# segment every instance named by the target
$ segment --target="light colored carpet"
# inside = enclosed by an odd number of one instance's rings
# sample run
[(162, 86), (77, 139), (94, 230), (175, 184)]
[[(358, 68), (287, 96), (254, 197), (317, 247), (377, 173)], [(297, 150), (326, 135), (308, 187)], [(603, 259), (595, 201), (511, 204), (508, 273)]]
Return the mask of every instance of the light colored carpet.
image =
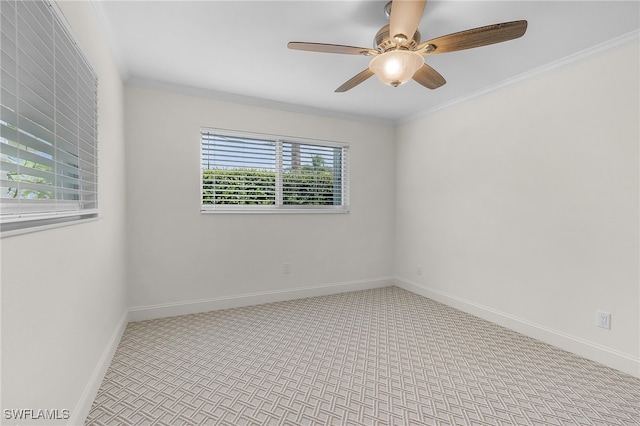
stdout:
[(128, 325), (85, 424), (90, 425), (467, 425), (640, 425), (640, 380), (396, 287), (385, 288), (133, 323)]

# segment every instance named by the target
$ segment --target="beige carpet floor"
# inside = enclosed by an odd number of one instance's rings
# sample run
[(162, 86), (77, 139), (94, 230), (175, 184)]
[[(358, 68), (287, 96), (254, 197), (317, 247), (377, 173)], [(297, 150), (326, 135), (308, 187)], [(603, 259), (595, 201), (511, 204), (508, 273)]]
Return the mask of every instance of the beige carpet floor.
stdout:
[(127, 327), (85, 424), (90, 425), (565, 425), (640, 425), (640, 380), (396, 287), (378, 289), (132, 323)]

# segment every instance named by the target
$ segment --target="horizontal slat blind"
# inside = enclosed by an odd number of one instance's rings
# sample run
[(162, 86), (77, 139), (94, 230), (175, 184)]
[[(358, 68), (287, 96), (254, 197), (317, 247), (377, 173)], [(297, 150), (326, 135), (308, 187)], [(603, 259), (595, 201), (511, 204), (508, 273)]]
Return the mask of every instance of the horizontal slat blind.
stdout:
[(276, 187), (276, 141), (271, 141), (221, 135), (207, 132), (202, 134), (202, 189), (203, 197), (202, 201), (204, 205), (275, 205)]
[(348, 207), (348, 145), (319, 141), (293, 140), (276, 136), (248, 134), (216, 130), (203, 130), (201, 134), (201, 177), (202, 211), (221, 210), (248, 210), (253, 211), (287, 209), (328, 209), (346, 211)]
[(0, 95), (0, 218), (3, 224), (60, 217), (80, 217), (95, 215), (98, 207), (97, 154), (97, 78), (52, 5), (45, 1), (19, 1), (1, 0), (0, 5), (1, 28), (0, 49), (1, 56)]
[(290, 142), (284, 142), (283, 147), (282, 176), (283, 180), (283, 205), (294, 206), (338, 206), (342, 205), (343, 192), (342, 188), (344, 164), (342, 147), (333, 147)]

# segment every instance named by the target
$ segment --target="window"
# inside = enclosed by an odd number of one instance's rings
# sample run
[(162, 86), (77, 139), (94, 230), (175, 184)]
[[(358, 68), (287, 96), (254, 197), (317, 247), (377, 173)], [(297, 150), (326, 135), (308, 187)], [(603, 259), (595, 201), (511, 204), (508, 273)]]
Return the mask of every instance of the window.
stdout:
[(209, 129), (201, 131), (201, 211), (239, 211), (252, 212), (279, 211), (348, 212), (348, 145), (340, 143), (298, 139), (276, 136), (239, 133), (230, 131)]
[(1, 30), (0, 45), (1, 54), (0, 101), (0, 220), (2, 232), (72, 221), (96, 216), (98, 207), (97, 188), (97, 78), (52, 5), (44, 1), (17, 1), (1, 0), (0, 5)]

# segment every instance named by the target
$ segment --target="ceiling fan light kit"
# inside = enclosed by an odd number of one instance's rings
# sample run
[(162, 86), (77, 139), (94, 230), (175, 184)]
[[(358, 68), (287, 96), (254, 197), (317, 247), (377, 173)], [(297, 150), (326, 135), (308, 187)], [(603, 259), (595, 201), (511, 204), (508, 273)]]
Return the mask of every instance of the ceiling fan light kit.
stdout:
[[(287, 43), (290, 49), (318, 52), (373, 56), (368, 68), (353, 77), (335, 90), (337, 92), (344, 92), (356, 86), (376, 74), (382, 83), (396, 87), (412, 79), (431, 90), (440, 87), (447, 82), (439, 73), (424, 62), (423, 56), (457, 51), (489, 45), (519, 38), (527, 31), (527, 21), (523, 20), (507, 22), (466, 30), (429, 40), (420, 44), (420, 34), (418, 27), (427, 0), (394, 0), (385, 6), (385, 14), (390, 15), (390, 23), (379, 30), (374, 39), (374, 49), (322, 43), (293, 42)], [(405, 35), (412, 34), (411, 38)]]
[(415, 52), (407, 50), (393, 50), (374, 57), (369, 64), (369, 68), (379, 79), (383, 83), (391, 86), (396, 87), (406, 82), (412, 78), (417, 70), (425, 63), (421, 55)]

